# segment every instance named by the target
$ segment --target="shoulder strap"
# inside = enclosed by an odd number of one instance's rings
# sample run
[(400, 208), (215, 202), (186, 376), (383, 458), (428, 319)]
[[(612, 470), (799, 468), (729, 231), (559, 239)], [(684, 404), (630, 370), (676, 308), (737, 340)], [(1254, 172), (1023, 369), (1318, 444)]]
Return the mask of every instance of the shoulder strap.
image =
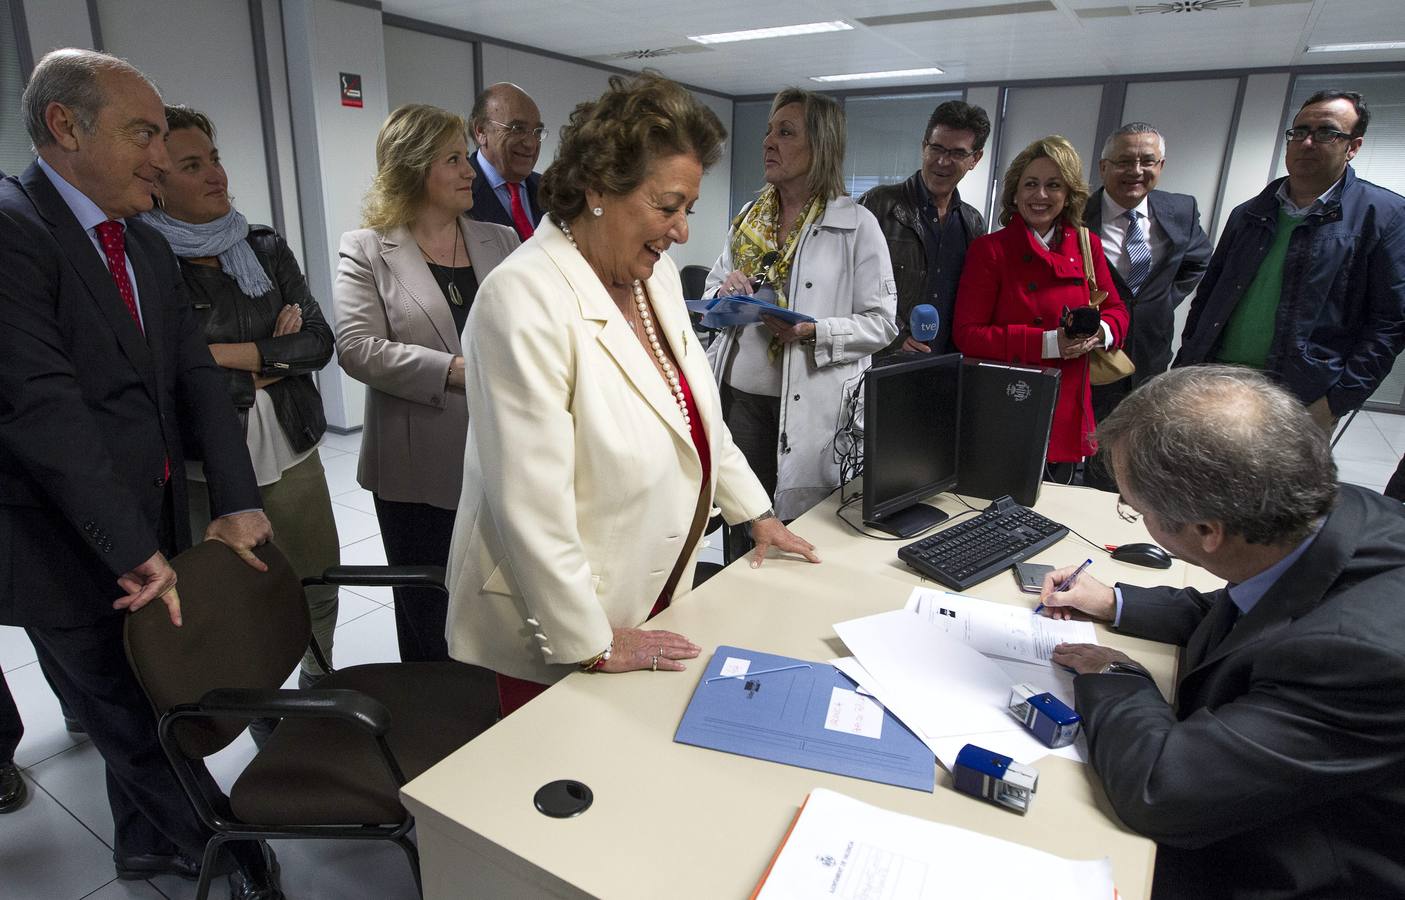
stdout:
[(1086, 279), (1091, 291), (1097, 291), (1098, 289), (1088, 229), (1084, 226), (1078, 226), (1078, 232), (1080, 247)]

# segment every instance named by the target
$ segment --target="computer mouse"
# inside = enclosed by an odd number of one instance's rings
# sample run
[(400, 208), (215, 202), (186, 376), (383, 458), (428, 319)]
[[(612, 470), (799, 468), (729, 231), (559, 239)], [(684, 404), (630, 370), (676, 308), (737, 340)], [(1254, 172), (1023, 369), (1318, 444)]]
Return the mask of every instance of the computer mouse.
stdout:
[(1172, 564), (1172, 557), (1162, 548), (1153, 543), (1142, 543), (1121, 544), (1111, 554), (1112, 559), (1140, 566), (1163, 569), (1169, 568)]

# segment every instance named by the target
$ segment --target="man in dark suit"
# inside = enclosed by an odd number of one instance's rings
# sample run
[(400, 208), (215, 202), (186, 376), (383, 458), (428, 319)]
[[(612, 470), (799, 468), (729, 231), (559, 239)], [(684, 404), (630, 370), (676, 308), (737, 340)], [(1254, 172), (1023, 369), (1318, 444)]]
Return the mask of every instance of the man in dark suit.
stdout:
[(513, 227), (523, 242), (530, 238), (544, 214), (536, 196), (541, 176), (534, 171), (546, 131), (536, 104), (522, 89), (510, 83), (503, 82), (489, 86), (475, 98), (469, 124), (479, 149), (470, 157), (476, 176), (473, 186), (474, 204), (469, 214), (473, 219)]
[(1072, 568), (1056, 570), (1046, 582), (1042, 601), (1056, 618), (1076, 609), (1125, 633), (1184, 646), (1174, 705), (1165, 699), (1147, 673), (1123, 653), (1098, 645), (1059, 645), (1052, 661), (1075, 670), (1076, 707), (1083, 719), (1092, 765), (1123, 822), (1159, 843), (1154, 895), (1169, 897), (1340, 898), (1405, 896), (1405, 859), (1399, 839), (1405, 804), (1405, 522), (1399, 503), (1354, 486), (1337, 484), (1327, 437), (1296, 398), (1264, 374), (1238, 366), (1176, 368), (1133, 391), (1097, 431), (1111, 457), (1125, 519), (1141, 515), (1151, 536), (1177, 556), (1227, 581), (1227, 588), (1205, 594), (1189, 588), (1107, 587), (1084, 573), (1066, 593), (1052, 589)]
[[(1205, 271), (1212, 252), (1210, 240), (1200, 225), (1196, 200), (1190, 195), (1171, 193), (1154, 189), (1166, 165), (1165, 139), (1148, 123), (1134, 122), (1119, 127), (1104, 143), (1098, 169), (1103, 183), (1085, 206), (1084, 224), (1099, 235), (1118, 294), (1126, 304), (1132, 319), (1125, 349), (1137, 368), (1133, 375), (1114, 383), (1092, 387), (1095, 421), (1103, 421), (1129, 391), (1170, 367), (1174, 310), (1194, 290)], [(1086, 483), (1104, 490), (1114, 490), (1104, 459), (1098, 456), (1087, 465)]]
[[(0, 181), (0, 443), (0, 533), (6, 534), (7, 552), (0, 556), (0, 623), (24, 626), (47, 673), (104, 758), (115, 828), (114, 855), (119, 878), (170, 874), (194, 878), (207, 835), (158, 745), (152, 713), (126, 662), (122, 640), (123, 614), (160, 600), (176, 626), (181, 620), (175, 573), (166, 559), (189, 544), (183, 446), (188, 440), (201, 448), (216, 516), (204, 537), (226, 542), (259, 569), (251, 549), (272, 534), (225, 385), (186, 300), (176, 259), (159, 235), (131, 217), (151, 207), (156, 180), (169, 165), (162, 98), (141, 73), (117, 58), (85, 50), (57, 50), (37, 65), (23, 97), (24, 118), (39, 159), (21, 175)], [(281, 897), (260, 846), (246, 842), (230, 850), (240, 863), (236, 897)]]

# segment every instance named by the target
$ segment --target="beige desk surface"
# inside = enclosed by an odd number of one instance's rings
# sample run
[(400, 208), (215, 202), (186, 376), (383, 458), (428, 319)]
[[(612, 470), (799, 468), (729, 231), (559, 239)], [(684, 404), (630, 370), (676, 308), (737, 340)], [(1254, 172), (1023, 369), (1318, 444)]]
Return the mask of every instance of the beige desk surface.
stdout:
[[(1088, 766), (1051, 756), (1037, 762), (1041, 783), (1031, 811), (1023, 817), (953, 791), (948, 773), (939, 768), (936, 791), (930, 794), (673, 743), (672, 736), (709, 657), (721, 643), (817, 661), (846, 654), (831, 624), (900, 607), (915, 584), (931, 584), (896, 559), (898, 543), (861, 538), (835, 517), (835, 496), (793, 524), (793, 529), (817, 545), (823, 565), (772, 558), (758, 571), (736, 563), (655, 620), (658, 627), (682, 632), (705, 649), (687, 672), (571, 676), (404, 788), (404, 798), (417, 819), (427, 898), (477, 896), (656, 897), (741, 898), (749, 895), (810, 788), (825, 787), (889, 809), (967, 828), (1071, 858), (1112, 857), (1117, 887), (1126, 900), (1149, 897), (1155, 846), (1117, 823)], [(1046, 485), (1036, 509), (1101, 544), (1148, 539), (1142, 526), (1118, 519), (1112, 494)], [(1178, 562), (1168, 571), (1122, 565), (1071, 536), (1033, 561), (1064, 565), (1093, 556), (1092, 574), (1106, 582), (1217, 586), (1209, 574)], [(577, 819), (552, 820), (534, 810), (533, 795), (545, 782), (573, 778), (591, 787), (595, 803)], [(1110, 633), (1099, 626), (1099, 640), (1122, 649), (1151, 669), (1164, 693), (1174, 683), (1175, 648)], [(1032, 605), (1008, 575), (997, 576), (968, 591), (994, 600)], [(954, 515), (965, 508), (945, 494), (936, 504)], [(845, 514), (858, 521), (857, 504)]]

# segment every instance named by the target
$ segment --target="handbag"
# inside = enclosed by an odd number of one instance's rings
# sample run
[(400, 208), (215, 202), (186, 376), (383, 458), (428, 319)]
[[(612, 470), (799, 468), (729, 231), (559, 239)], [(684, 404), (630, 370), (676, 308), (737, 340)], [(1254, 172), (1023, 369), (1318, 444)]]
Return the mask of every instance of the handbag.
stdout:
[[(1135, 365), (1122, 349), (1110, 350), (1098, 348), (1089, 353), (1089, 375), (1092, 385), (1103, 385), (1113, 383), (1135, 373)], [(1109, 294), (1098, 288), (1092, 254), (1088, 228), (1080, 226), (1078, 230), (1080, 249), (1082, 255), (1086, 280), (1090, 290), (1089, 305), (1098, 309)]]

